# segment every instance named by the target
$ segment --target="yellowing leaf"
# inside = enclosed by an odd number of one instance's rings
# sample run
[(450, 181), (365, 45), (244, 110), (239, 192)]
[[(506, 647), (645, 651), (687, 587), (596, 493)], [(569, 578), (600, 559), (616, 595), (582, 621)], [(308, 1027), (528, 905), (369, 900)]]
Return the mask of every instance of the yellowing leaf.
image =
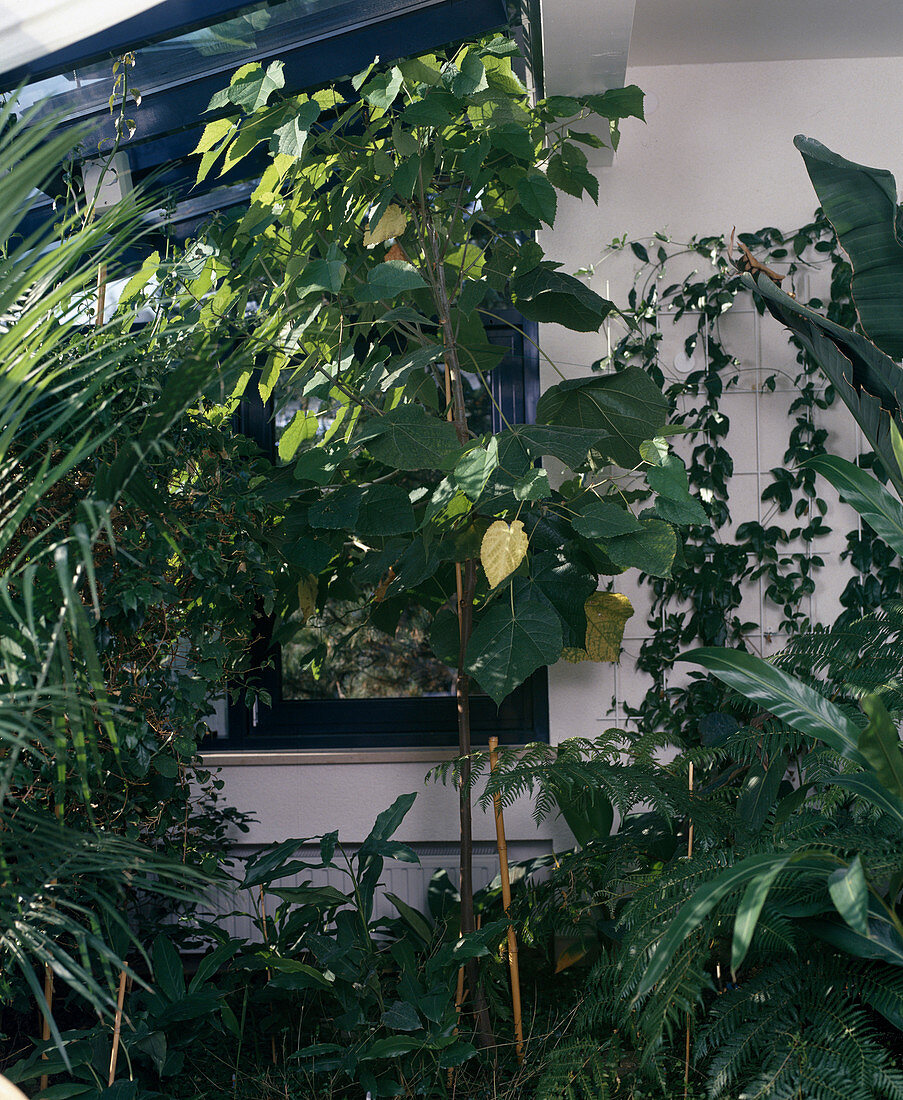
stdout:
[(559, 973), (584, 959), (588, 953), (588, 944), (584, 941), (577, 941), (571, 943), (558, 953), (556, 960), (555, 974)]
[(589, 659), (602, 662), (617, 662), (626, 622), (635, 612), (627, 596), (617, 593), (597, 592), (590, 596), (585, 603), (585, 609), (587, 620), (586, 651)]
[(515, 519), (510, 525), (502, 520), (497, 520), (487, 530), (482, 540), (480, 554), (482, 564), (491, 587), (494, 588), (515, 570), (525, 557), (529, 542), (521, 521)]
[(374, 228), (366, 230), (363, 240), (364, 245), (368, 247), (401, 235), (406, 228), (407, 220), (405, 213), (399, 206), (391, 203)]
[(306, 622), (315, 611), (318, 591), (318, 581), (316, 576), (310, 574), (298, 583), (298, 606), (302, 619)]
[(563, 647), (560, 658), (570, 663), (579, 663), (590, 659), (588, 654), (585, 649), (574, 647)]

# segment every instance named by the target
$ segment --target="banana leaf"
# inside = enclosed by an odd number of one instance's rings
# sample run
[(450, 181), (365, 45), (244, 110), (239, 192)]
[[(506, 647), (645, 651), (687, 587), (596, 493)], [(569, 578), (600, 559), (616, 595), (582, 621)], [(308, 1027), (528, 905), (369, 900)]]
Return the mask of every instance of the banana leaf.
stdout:
[(895, 359), (903, 359), (903, 243), (900, 238), (900, 210), (897, 203), (897, 188), (893, 175), (887, 170), (870, 168), (845, 159), (811, 138), (799, 134), (793, 141), (800, 152), (822, 207), (852, 265), (852, 295), (863, 329), (879, 348)]
[(767, 276), (761, 275), (757, 280), (746, 274), (742, 280), (763, 298), (770, 313), (795, 334), (805, 349), (825, 373), (855, 418), (882, 463), (899, 495), (903, 496), (903, 478), (895, 460), (891, 432), (892, 422), (903, 430), (903, 369), (868, 339), (833, 322), (784, 293)]

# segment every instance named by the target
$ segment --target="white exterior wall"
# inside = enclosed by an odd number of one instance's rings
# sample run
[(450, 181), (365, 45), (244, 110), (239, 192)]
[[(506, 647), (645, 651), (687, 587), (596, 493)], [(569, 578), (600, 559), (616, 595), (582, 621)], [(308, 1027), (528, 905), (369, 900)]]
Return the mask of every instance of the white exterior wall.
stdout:
[[(600, 168), (600, 207), (561, 196), (556, 230), (544, 234), (543, 247), (569, 271), (598, 262), (608, 242), (626, 231), (632, 240), (663, 228), (677, 241), (696, 233), (752, 231), (768, 224), (789, 230), (809, 221), (817, 202), (792, 138), (799, 131), (817, 138), (849, 158), (891, 169), (903, 180), (903, 58), (664, 66), (628, 70), (627, 79), (647, 92), (647, 125), (631, 120), (624, 124), (621, 148), (612, 167)], [(401, 750), (368, 753), (282, 753), (252, 757), (214, 755), (209, 763), (224, 763), (225, 794), (238, 808), (256, 813), (259, 823), (243, 842), (261, 843), (293, 836), (303, 837), (338, 828), (349, 843), (363, 839), (377, 813), (403, 791), (421, 792), (398, 838), (427, 843), (454, 842), (457, 836), (457, 798), (454, 788), (423, 784), (424, 774), (438, 757)], [(760, 517), (761, 470), (781, 464), (789, 393), (760, 393), (758, 367), (769, 373), (783, 360), (793, 364), (778, 324), (745, 312), (731, 318), (730, 350), (742, 360), (744, 384), (722, 404), (735, 426), (727, 443), (737, 463), (730, 504), (736, 521)], [(637, 613), (628, 625), (621, 667), (561, 664), (549, 673), (552, 742), (574, 735), (590, 736), (621, 721), (620, 700), (639, 701), (645, 686), (631, 671), (631, 659), (646, 632), (643, 594), (627, 578), (620, 588), (635, 598)], [(827, 518), (835, 533), (817, 544), (832, 573), (821, 579), (812, 612), (824, 621), (833, 619), (846, 577), (837, 557), (846, 531), (856, 525), (853, 512), (836, 505)], [(604, 353), (605, 335), (582, 335), (544, 325), (544, 349), (569, 376), (583, 373)], [(623, 254), (598, 267), (593, 288), (623, 302), (630, 280)], [(851, 458), (857, 447), (850, 416), (842, 409), (830, 412), (830, 448)], [(505, 815), (511, 846), (537, 838), (527, 805), (519, 804)], [(495, 839), (492, 818), (476, 810), (475, 838), (486, 841)], [(544, 827), (541, 834), (567, 846), (569, 834), (561, 825)], [(749, 618), (759, 620), (760, 592), (749, 589)], [(780, 639), (762, 635), (757, 642), (765, 650)], [(556, 380), (549, 371), (544, 386)]]

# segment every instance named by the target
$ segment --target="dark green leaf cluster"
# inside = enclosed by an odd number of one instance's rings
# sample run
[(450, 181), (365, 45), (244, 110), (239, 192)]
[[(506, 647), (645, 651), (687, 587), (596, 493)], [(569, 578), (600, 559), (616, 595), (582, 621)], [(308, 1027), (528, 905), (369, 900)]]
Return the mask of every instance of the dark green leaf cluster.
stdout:
[[(392, 637), (411, 607), (435, 622), (433, 648), (439, 660), (459, 666), (498, 704), (537, 668), (555, 662), (565, 649), (587, 651), (586, 602), (602, 576), (637, 567), (667, 577), (679, 552), (675, 525), (706, 522), (706, 512), (690, 492), (682, 464), (663, 446), (640, 452), (664, 427), (668, 406), (647, 373), (631, 366), (608, 376), (561, 380), (540, 397), (535, 427), (509, 423), (494, 394), (491, 375), (504, 351), (488, 340), (485, 327), (513, 305), (522, 318), (597, 332), (613, 306), (546, 256), (532, 234), (555, 221), (558, 191), (596, 199), (597, 186), (582, 148), (617, 142), (619, 119), (642, 116), (642, 95), (636, 88), (531, 103), (512, 66), (513, 43), (498, 37), (364, 71), (346, 87), (283, 97), (281, 66), (245, 66), (210, 105), (218, 115), (201, 138), (199, 179), (216, 169), (241, 171), (253, 149), (265, 144), (268, 163), (247, 209), (212, 226), (196, 249), (198, 270), (172, 300), (212, 333), (234, 332), (258, 361), (260, 397), (274, 402), (288, 506), (283, 529), (308, 577), (305, 642), (295, 646), (303, 680), (318, 679), (325, 657), (374, 629)], [(529, 550), (511, 558), (497, 581), (477, 566), (488, 530), (500, 523), (525, 534)], [(460, 599), (458, 573), (475, 614), (460, 647), (444, 619)], [(289, 588), (279, 591), (277, 637), (284, 644), (301, 624)], [(361, 612), (340, 640), (316, 637), (340, 605)], [(556, 488), (536, 466), (545, 457), (558, 458), (577, 476)], [(251, 378), (242, 376), (230, 398), (236, 400)], [(641, 498), (651, 505), (637, 514), (630, 505)]]

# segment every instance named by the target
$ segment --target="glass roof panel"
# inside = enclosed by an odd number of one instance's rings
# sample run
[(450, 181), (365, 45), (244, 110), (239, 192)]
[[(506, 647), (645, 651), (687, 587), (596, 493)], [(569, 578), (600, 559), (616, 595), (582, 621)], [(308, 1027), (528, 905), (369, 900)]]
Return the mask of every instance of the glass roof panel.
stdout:
[[(136, 65), (129, 80), (145, 95), (191, 82), (200, 77), (227, 71), (300, 42), (308, 43), (431, 5), (423, 0), (286, 0), (261, 4), (237, 17), (136, 49)], [(23, 108), (38, 104), (39, 114), (57, 113), (67, 120), (107, 110), (112, 83), (110, 58), (70, 72), (36, 81), (23, 89), (18, 101)]]

